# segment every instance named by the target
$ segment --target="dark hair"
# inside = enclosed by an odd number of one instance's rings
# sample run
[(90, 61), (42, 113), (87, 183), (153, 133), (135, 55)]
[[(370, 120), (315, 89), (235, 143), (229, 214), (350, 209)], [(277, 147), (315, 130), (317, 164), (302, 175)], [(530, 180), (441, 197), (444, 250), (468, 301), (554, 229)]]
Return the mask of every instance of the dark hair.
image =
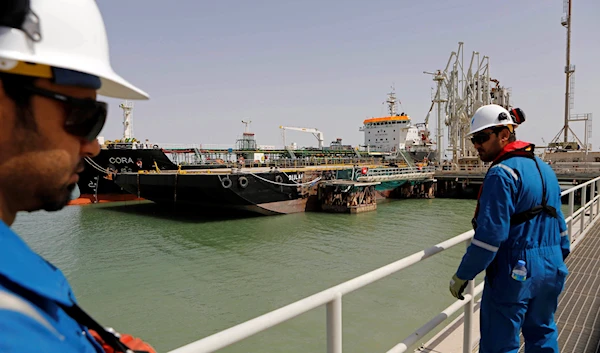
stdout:
[(32, 85), (36, 78), (33, 77), (11, 74), (0, 72), (0, 80), (2, 83), (6, 96), (15, 102), (16, 110), (16, 114), (17, 118), (15, 123), (17, 127), (23, 128), (36, 131), (37, 127), (30, 104), (31, 102), (32, 93), (22, 88), (27, 85)]

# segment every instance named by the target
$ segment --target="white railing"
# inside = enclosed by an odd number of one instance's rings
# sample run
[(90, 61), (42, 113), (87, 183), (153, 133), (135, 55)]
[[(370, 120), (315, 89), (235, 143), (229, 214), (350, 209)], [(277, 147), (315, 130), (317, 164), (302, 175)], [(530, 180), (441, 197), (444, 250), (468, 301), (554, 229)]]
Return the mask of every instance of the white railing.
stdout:
[(366, 175), (364, 175), (368, 177), (373, 176), (383, 176), (396, 175), (418, 173), (430, 173), (435, 172), (435, 167), (429, 166), (423, 167), (415, 167), (393, 168), (376, 168), (368, 169)]
[[(464, 243), (469, 246), (475, 231), (471, 230), (429, 248), (338, 285), (315, 294), (283, 307), (192, 343), (173, 350), (169, 353), (199, 353), (212, 352), (226, 347), (323, 305), (326, 305), (327, 353), (342, 353), (342, 297), (347, 294), (417, 263), (459, 244)], [(568, 212), (565, 216), (573, 249), (582, 240), (600, 213), (600, 196), (596, 195), (600, 188), (600, 176), (563, 192), (560, 196), (569, 196)], [(473, 281), (469, 281), (464, 294), (464, 299), (455, 302), (392, 348), (386, 353), (399, 353), (404, 352), (464, 306), (463, 353), (471, 352), (473, 345), (472, 330), (475, 298), (483, 289), (483, 282), (476, 287)], [(575, 197), (577, 192), (581, 197), (581, 203), (575, 211)], [(592, 197), (586, 202), (588, 195)]]
[(158, 143), (155, 145), (157, 145), (162, 149), (170, 150), (187, 149), (191, 149), (200, 148), (201, 145), (192, 143), (188, 144), (167, 143)]

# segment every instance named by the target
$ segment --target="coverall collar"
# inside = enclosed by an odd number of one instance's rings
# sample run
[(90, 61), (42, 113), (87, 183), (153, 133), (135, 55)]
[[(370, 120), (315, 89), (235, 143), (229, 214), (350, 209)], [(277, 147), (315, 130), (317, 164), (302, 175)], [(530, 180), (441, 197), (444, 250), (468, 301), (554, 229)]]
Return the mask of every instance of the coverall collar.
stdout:
[(495, 164), (499, 161), (502, 160), (504, 156), (510, 153), (518, 152), (533, 153), (535, 145), (531, 143), (523, 141), (513, 141), (506, 145), (496, 158), (494, 159), (493, 164)]
[(50, 300), (69, 306), (73, 304), (75, 300), (68, 283), (62, 272), (39, 255), (30, 249), (28, 245), (2, 221), (0, 221), (0, 277), (4, 277), (15, 284)]

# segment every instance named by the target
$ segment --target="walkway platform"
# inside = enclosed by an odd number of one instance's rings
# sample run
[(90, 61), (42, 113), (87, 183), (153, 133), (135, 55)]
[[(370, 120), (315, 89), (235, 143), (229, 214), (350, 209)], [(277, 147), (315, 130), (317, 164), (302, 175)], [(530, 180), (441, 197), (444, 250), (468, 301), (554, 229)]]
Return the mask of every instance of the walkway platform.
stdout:
[[(559, 346), (561, 352), (586, 353), (600, 353), (600, 221), (597, 220), (580, 242), (576, 238), (575, 245), (566, 261), (569, 270), (564, 289), (559, 300), (559, 306), (555, 316), (559, 332)], [(463, 339), (463, 315), (461, 315), (429, 341), (414, 352), (457, 353), (462, 353)], [(473, 326), (474, 345), (471, 350), (477, 353), (479, 346), (479, 303), (477, 303), (474, 318), (476, 322)], [(522, 342), (520, 352), (524, 352), (524, 346)], [(580, 226), (573, 224), (574, 229)]]

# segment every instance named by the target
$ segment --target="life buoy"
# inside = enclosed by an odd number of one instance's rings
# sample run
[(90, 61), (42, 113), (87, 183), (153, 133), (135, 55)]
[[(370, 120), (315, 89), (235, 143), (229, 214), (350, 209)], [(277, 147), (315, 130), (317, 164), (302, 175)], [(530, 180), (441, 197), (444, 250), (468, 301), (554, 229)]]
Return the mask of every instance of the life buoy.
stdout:
[(154, 146), (153, 144), (153, 149), (159, 149), (159, 146), (155, 144)]
[(368, 168), (367, 167), (363, 167), (361, 171), (362, 174), (365, 175), (367, 174), (368, 170)]
[(283, 181), (283, 177), (282, 179), (281, 175), (277, 175), (275, 178), (275, 181), (279, 183), (282, 183)]
[(226, 177), (222, 179), (221, 180), (221, 181), (223, 188), (230, 188), (232, 185), (232, 181), (228, 178), (230, 177)]
[(245, 188), (248, 186), (248, 179), (246, 177), (242, 176), (240, 178), (239, 176), (238, 182), (240, 186), (240, 187)]

